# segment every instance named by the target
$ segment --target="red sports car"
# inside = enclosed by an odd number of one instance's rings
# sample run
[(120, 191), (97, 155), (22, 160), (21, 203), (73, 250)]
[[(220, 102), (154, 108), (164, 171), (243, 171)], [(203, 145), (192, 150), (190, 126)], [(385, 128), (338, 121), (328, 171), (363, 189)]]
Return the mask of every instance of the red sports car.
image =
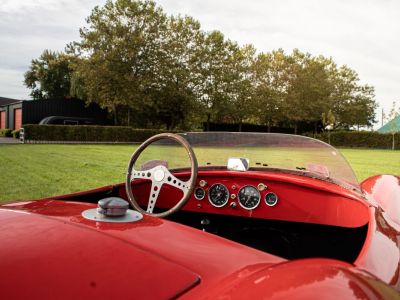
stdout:
[(126, 182), (88, 191), (38, 200), (12, 203), (0, 206), (0, 290), (2, 299), (168, 299), (175, 298), (202, 299), (399, 299), (400, 281), (400, 178), (392, 175), (378, 175), (359, 183), (349, 165), (336, 149), (320, 141), (300, 136), (276, 134), (241, 133), (213, 133), (160, 134), (152, 137), (137, 148), (128, 162)]

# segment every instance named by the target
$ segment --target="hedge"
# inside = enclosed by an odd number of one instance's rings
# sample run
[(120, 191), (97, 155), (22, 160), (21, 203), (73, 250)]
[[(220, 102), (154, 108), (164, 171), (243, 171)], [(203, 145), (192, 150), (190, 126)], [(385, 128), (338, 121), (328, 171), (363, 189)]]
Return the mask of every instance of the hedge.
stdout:
[(26, 142), (43, 141), (55, 141), (88, 142), (142, 142), (153, 135), (161, 133), (166, 131), (151, 129), (135, 129), (131, 127), (121, 126), (100, 126), (78, 125), (24, 125), (24, 139)]
[(20, 137), (20, 129), (18, 129), (13, 131), (12, 132), (12, 136), (17, 139), (21, 138)]
[[(166, 131), (154, 129), (136, 129), (131, 127), (121, 126), (99, 126), (77, 125), (24, 125), (24, 138), (26, 142), (45, 141), (60, 141), (83, 142), (142, 142), (153, 135), (161, 133)], [(338, 131), (330, 133), (330, 141), (333, 146), (342, 147), (370, 148), (385, 149), (392, 149), (392, 134), (381, 134), (376, 132), (356, 131)], [(314, 136), (308, 133), (308, 136), (314, 137), (328, 143), (328, 132)], [(400, 149), (400, 133), (395, 133), (395, 149)], [(7, 130), (7, 136), (12, 136), (10, 129), (0, 130), (0, 136)]]
[(0, 137), (12, 137), (12, 129), (0, 129)]
[[(336, 132), (330, 132), (330, 141), (331, 145), (338, 147), (348, 147), (365, 148), (388, 149), (392, 149), (392, 140), (393, 136), (389, 133), (383, 134), (377, 132), (357, 131), (340, 131)], [(315, 136), (316, 138), (328, 143), (328, 133), (323, 133)], [(400, 132), (395, 134), (395, 149), (400, 149)]]

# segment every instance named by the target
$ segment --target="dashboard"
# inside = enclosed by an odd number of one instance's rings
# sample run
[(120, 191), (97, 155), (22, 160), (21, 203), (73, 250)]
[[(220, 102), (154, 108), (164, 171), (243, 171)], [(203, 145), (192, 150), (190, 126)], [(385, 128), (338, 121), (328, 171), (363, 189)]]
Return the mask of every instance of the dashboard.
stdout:
[[(365, 225), (369, 218), (368, 208), (360, 198), (353, 193), (331, 183), (296, 175), (277, 173), (254, 172), (216, 171), (199, 171), (197, 180), (192, 194), (189, 200), (183, 208), (184, 211), (264, 219), (321, 224), (346, 227), (357, 227)], [(171, 208), (183, 196), (182, 191), (168, 185), (163, 185), (156, 206), (160, 208)], [(145, 204), (149, 196), (150, 184), (146, 187), (140, 188), (133, 188), (136, 199)], [(189, 178), (187, 173), (175, 174), (180, 179), (185, 181)], [(138, 184), (146, 185), (145, 181)]]
[(234, 192), (230, 192), (227, 186), (222, 183), (215, 183), (208, 188), (206, 192), (207, 181), (201, 180), (199, 183), (199, 187), (195, 188), (194, 193), (195, 199), (200, 201), (205, 199), (207, 193), (207, 199), (211, 205), (218, 208), (227, 205), (229, 201), (237, 199), (237, 201), (230, 202), (230, 206), (235, 208), (238, 203), (243, 209), (252, 210), (259, 206), (263, 199), (266, 205), (271, 206), (275, 206), (278, 202), (278, 197), (276, 193), (272, 192), (265, 192), (262, 198), (261, 194), (268, 188), (265, 184), (260, 182), (257, 186), (251, 185), (245, 185), (239, 188), (234, 183), (230, 189)]

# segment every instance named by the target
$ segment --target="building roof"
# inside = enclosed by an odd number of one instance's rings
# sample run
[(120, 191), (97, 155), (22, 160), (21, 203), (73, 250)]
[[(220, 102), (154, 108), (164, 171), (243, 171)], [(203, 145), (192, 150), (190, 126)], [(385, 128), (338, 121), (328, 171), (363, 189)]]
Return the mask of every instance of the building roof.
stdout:
[(400, 115), (390, 121), (382, 127), (377, 130), (380, 133), (400, 132)]
[(22, 102), (22, 100), (8, 98), (2, 97), (0, 97), (0, 106), (3, 106), (8, 105), (14, 103)]

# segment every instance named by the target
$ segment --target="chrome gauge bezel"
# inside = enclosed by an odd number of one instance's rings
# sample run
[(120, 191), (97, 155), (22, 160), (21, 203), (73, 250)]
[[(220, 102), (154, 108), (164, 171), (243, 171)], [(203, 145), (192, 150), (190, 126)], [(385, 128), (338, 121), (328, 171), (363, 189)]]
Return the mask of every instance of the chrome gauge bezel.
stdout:
[[(273, 192), (269, 192), (264, 196), (264, 200), (265, 204), (271, 207), (275, 206), (278, 202), (279, 199), (277, 194)], [(271, 194), (275, 195), (276, 199), (275, 203), (273, 204), (269, 204), (266, 199), (269, 194)]]
[[(242, 187), (241, 187), (238, 192), (237, 197), (238, 202), (241, 207), (247, 210), (253, 210), (258, 207), (261, 202), (261, 196), (260, 192), (255, 186), (251, 185), (246, 185)], [(240, 200), (240, 193), (242, 189), (247, 188), (245, 187), (250, 187), (254, 188), (254, 189), (258, 194), (258, 200), (256, 205), (250, 208), (247, 207), (242, 204)]]
[[(199, 187), (197, 187), (196, 189), (195, 187), (194, 194), (195, 199), (199, 200), (203, 200), (205, 198), (206, 192), (204, 189), (205, 188)], [(198, 197), (196, 191), (198, 190), (202, 190), (203, 192), (203, 197)]]
[[(220, 183), (216, 183), (212, 185), (211, 185), (209, 189), (208, 190), (207, 194), (208, 196), (208, 200), (212, 206), (219, 208), (224, 206), (229, 202), (230, 196), (229, 190), (224, 184)], [(212, 201), (210, 197), (210, 192), (216, 185), (220, 185), (223, 186), (227, 193), (226, 201), (221, 205), (217, 205), (214, 203)]]

